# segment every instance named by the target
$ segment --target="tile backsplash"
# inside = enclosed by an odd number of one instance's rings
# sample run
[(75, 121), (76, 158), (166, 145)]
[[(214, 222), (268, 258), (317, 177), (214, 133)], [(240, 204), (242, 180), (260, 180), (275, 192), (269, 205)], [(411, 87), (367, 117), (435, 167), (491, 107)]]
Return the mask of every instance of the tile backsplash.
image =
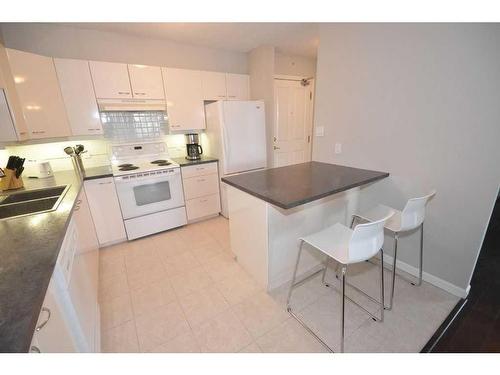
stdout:
[(114, 111), (112, 112), (101, 112), (100, 114), (104, 132), (104, 137), (110, 141), (116, 143), (149, 141), (156, 140), (163, 137), (167, 134), (167, 117), (165, 111)]

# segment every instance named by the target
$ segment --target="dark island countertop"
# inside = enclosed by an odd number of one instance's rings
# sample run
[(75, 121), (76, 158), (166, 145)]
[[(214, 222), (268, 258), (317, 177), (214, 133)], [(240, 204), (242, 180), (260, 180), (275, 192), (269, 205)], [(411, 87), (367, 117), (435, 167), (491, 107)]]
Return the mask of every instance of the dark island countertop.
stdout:
[(218, 160), (219, 159), (208, 156), (202, 156), (201, 159), (197, 160), (188, 160), (184, 157), (174, 158), (172, 158), (173, 161), (177, 163), (182, 167), (193, 165), (202, 164), (206, 163), (217, 162)]
[(256, 197), (283, 209), (289, 209), (304, 204), (356, 187), (388, 177), (390, 173), (355, 168), (344, 166), (313, 161), (299, 164), (250, 172), (222, 178), (223, 182)]
[(26, 190), (69, 184), (71, 185), (58, 207), (55, 211), (4, 220), (0, 221), (0, 352), (28, 352), (41, 307), (50, 281), (75, 202), (82, 185), (80, 178), (72, 171), (55, 172), (53, 177), (45, 179), (24, 179)]

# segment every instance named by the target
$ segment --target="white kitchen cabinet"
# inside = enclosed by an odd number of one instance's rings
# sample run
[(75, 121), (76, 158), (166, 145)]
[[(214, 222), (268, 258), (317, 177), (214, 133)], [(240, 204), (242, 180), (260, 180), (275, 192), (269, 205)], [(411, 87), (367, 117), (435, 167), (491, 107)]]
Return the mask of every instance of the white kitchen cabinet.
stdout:
[(72, 135), (76, 136), (81, 135), (98, 135), (103, 133), (92, 81), (90, 73), (88, 61), (84, 60), (64, 59), (54, 58), (54, 62), (65, 106), (71, 129)]
[(16, 84), (16, 88), (26, 123), (28, 128), (29, 138), (49, 138), (71, 136), (70, 128), (54, 65), (52, 58), (21, 51), (11, 49), (7, 49), (8, 58), (14, 80)]
[(55, 280), (51, 278), (42, 306), (32, 340), (30, 351), (32, 353), (67, 353), (78, 352), (77, 339), (72, 331), (71, 322), (64, 299), (60, 290), (57, 286)]
[(249, 75), (243, 74), (239, 74), (227, 73), (226, 76), (227, 98), (230, 100), (249, 100)]
[(4, 89), (0, 88), (0, 142), (17, 141), (17, 135), (12, 116), (11, 111), (7, 102), (7, 98)]
[(183, 179), (183, 184), (187, 217), (189, 223), (191, 222), (218, 215), (221, 210), (219, 187), (219, 180), (217, 162), (207, 163), (181, 167), (181, 171)]
[(175, 132), (202, 129), (206, 129), (205, 120), (204, 105), (202, 87), (202, 72), (194, 70), (167, 68), (162, 68), (167, 104), (167, 110), (170, 130)]
[(202, 74), (203, 96), (203, 100), (223, 100), (227, 98), (226, 85), (226, 73), (203, 71)]
[(114, 99), (133, 98), (129, 77), (127, 64), (95, 61), (90, 61), (89, 64), (92, 78), (95, 90), (96, 97), (100, 99)]
[(88, 200), (99, 243), (102, 246), (111, 244), (126, 240), (126, 234), (123, 221), (115, 186), (112, 176), (107, 178), (103, 178), (85, 181), (84, 185)]
[(133, 97), (137, 99), (165, 99), (161, 68), (160, 67), (141, 65), (128, 65), (128, 68)]

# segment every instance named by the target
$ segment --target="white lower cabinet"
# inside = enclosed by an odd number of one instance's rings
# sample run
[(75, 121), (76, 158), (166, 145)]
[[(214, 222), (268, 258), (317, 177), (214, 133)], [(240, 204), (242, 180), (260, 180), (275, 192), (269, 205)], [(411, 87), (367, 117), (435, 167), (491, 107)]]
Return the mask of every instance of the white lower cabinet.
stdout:
[(84, 184), (99, 243), (101, 247), (107, 245), (123, 241), (127, 238), (117, 194), (114, 181), (112, 177), (108, 177), (92, 180), (87, 180)]
[(100, 319), (98, 299), (98, 277), (99, 271), (98, 244), (85, 192), (83, 188), (77, 198), (73, 211), (58, 257), (41, 310), (29, 352), (100, 352)]
[(221, 210), (219, 188), (219, 177), (218, 175), (217, 162), (209, 163), (181, 167), (183, 179), (183, 184), (186, 210), (188, 222), (198, 221), (198, 220), (218, 215)]

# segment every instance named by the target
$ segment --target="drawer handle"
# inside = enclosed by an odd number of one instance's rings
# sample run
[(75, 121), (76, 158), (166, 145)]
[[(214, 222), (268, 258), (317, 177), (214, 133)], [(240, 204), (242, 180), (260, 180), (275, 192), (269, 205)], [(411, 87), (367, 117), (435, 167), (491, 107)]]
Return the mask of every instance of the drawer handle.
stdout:
[(236, 96), (234, 95), (229, 95), (230, 98), (236, 98)]
[(207, 180), (203, 178), (204, 179), (200, 179), (196, 180), (199, 182), (203, 182)]
[(200, 203), (204, 203), (208, 201), (208, 199), (204, 199), (200, 200)]
[(118, 93), (118, 94), (123, 95), (130, 95), (130, 92), (125, 92), (121, 91), (119, 92)]
[(37, 346), (33, 345), (30, 348), (30, 352), (33, 353), (41, 353), (40, 349)]
[(146, 95), (146, 93), (142, 92), (134, 92), (134, 95)]
[(101, 129), (99, 128), (88, 128), (89, 131), (98, 131)]
[(113, 182), (109, 181), (107, 182), (99, 182), (100, 185), (105, 185), (110, 184)]
[(43, 134), (46, 132), (44, 131), (32, 131), (32, 134)]
[(35, 329), (36, 332), (38, 332), (45, 327), (45, 326), (49, 321), (51, 316), (51, 312), (49, 308), (43, 307), (42, 307), (41, 311), (47, 313), (47, 317), (45, 321), (38, 325)]

